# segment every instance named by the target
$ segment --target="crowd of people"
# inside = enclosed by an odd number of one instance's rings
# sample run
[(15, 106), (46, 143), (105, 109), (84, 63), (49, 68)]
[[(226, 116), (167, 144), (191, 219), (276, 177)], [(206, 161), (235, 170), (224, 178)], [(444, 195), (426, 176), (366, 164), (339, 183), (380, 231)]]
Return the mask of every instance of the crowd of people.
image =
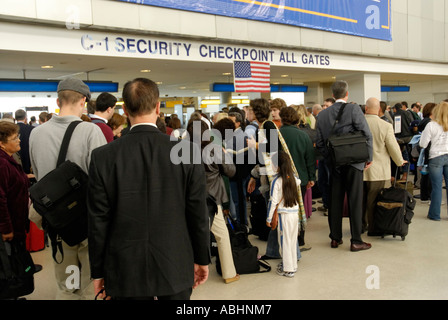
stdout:
[[(443, 181), (448, 182), (448, 102), (407, 105), (404, 101), (390, 109), (385, 102), (370, 97), (364, 104), (349, 102), (349, 89), (346, 81), (336, 81), (332, 86), (333, 98), (326, 99), (324, 104), (307, 108), (303, 105), (288, 105), (281, 99), (254, 99), (243, 109), (231, 105), (211, 117), (199, 111), (194, 112), (183, 127), (175, 114), (166, 117), (160, 110), (159, 93), (156, 83), (148, 79), (138, 78), (125, 84), (123, 91), (123, 116), (115, 111), (117, 99), (109, 93), (101, 93), (94, 102), (88, 86), (79, 79), (67, 78), (59, 83), (57, 101), (60, 111), (57, 115), (40, 114), (39, 125), (27, 125), (26, 112), (18, 109), (13, 120), (0, 121), (0, 231), (3, 241), (24, 241), (29, 231), (29, 187), (55, 168), (59, 149), (66, 129), (71, 122), (84, 120), (75, 130), (67, 152), (67, 159), (77, 163), (89, 176), (89, 189), (87, 197), (88, 237), (78, 245), (70, 246), (61, 241), (64, 257), (62, 263), (55, 263), (55, 276), (58, 287), (57, 299), (80, 299), (94, 297), (112, 299), (189, 299), (193, 289), (207, 281), (210, 261), (210, 235), (216, 239), (223, 282), (231, 283), (241, 278), (235, 267), (227, 225), (228, 221), (250, 228), (255, 235), (262, 232), (252, 211), (251, 196), (261, 196), (265, 204), (262, 223), (267, 230), (265, 259), (281, 259), (276, 270), (280, 276), (294, 277), (302, 251), (311, 249), (305, 245), (305, 232), (312, 209), (313, 192), (321, 193), (322, 209), (328, 217), (331, 248), (337, 248), (343, 243), (342, 220), (347, 211), (350, 221), (350, 251), (370, 250), (371, 244), (363, 240), (362, 235), (374, 236), (375, 198), (388, 181), (396, 182), (407, 181), (411, 163), (415, 165), (415, 183), (421, 189), (421, 201), (432, 199), (427, 218), (440, 221)], [(334, 129), (339, 133), (362, 131), (367, 139), (369, 158), (366, 162), (336, 167), (330, 160), (326, 143), (342, 104), (345, 108), (343, 116)], [(69, 289), (66, 285), (66, 268), (72, 265), (79, 266), (82, 276), (78, 287)], [(277, 228), (270, 228), (275, 211), (279, 221)], [(173, 150), (184, 150), (177, 158), (173, 160)], [(89, 111), (84, 113), (86, 103)]]

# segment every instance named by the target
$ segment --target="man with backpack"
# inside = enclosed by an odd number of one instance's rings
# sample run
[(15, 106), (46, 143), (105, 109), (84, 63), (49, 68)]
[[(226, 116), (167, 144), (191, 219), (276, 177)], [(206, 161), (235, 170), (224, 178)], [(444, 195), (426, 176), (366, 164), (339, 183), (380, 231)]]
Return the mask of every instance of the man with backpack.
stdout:
[[(59, 115), (55, 115), (48, 121), (34, 129), (30, 137), (30, 155), (31, 165), (37, 181), (55, 169), (64, 134), (71, 122), (79, 121), (84, 109), (85, 103), (91, 99), (90, 88), (80, 80), (73, 78), (68, 78), (60, 81), (57, 90), (58, 94), (57, 103), (60, 109)], [(58, 239), (57, 243), (62, 246), (62, 262), (54, 264), (58, 290), (56, 299), (66, 300), (79, 299), (93, 299), (93, 288), (91, 284), (87, 238), (75, 246), (70, 246), (62, 240)], [(106, 144), (106, 140), (100, 128), (95, 124), (88, 122), (81, 122), (74, 131), (68, 149), (66, 159), (76, 163), (84, 172), (88, 174), (91, 152), (96, 148)], [(81, 267), (79, 283), (72, 283), (67, 280), (71, 273), (66, 273), (69, 266)], [(56, 242), (52, 241), (53, 251), (57, 245)], [(49, 235), (55, 234), (50, 229)]]

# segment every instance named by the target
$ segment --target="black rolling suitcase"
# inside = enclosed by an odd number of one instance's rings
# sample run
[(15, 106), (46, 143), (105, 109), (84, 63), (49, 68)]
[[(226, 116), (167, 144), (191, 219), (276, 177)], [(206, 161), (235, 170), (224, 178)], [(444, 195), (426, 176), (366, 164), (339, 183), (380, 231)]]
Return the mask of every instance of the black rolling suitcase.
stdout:
[(414, 210), (416, 203), (412, 195), (405, 188), (397, 187), (395, 184), (389, 188), (383, 188), (379, 193), (376, 200), (374, 219), (374, 226), (375, 234), (383, 237), (387, 235), (392, 235), (393, 237), (400, 236), (403, 241), (408, 233), (410, 224), (414, 215)]
[(260, 241), (261, 240), (267, 241), (270, 230), (270, 228), (266, 226), (267, 210), (266, 201), (262, 194), (254, 191), (250, 196), (251, 207), (250, 216), (251, 229), (251, 233), (259, 237)]

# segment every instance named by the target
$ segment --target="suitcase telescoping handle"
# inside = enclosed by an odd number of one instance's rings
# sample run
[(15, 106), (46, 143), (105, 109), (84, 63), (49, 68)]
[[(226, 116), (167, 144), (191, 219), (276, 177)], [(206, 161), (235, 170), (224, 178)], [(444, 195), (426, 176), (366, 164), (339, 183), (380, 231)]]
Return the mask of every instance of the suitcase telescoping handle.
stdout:
[[(411, 165), (409, 161), (408, 162), (408, 167), (406, 179), (405, 185), (405, 189), (407, 188), (407, 184), (408, 182), (410, 171), (410, 167)], [(395, 178), (394, 182), (393, 187), (395, 187), (397, 182), (398, 172), (400, 168), (400, 167), (397, 166), (395, 174)]]

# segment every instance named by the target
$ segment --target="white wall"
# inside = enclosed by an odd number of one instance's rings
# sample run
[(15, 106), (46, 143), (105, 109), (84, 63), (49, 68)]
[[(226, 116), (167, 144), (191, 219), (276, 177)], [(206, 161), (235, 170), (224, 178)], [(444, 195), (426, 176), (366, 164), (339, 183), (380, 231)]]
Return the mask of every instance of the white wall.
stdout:
[(76, 22), (80, 23), (78, 27), (103, 30), (107, 29), (112, 30), (175, 36), (199, 39), (216, 39), (222, 42), (241, 42), (247, 44), (273, 46), (285, 46), (293, 48), (305, 48), (309, 50), (340, 52), (346, 54), (354, 54), (438, 62), (446, 62), (448, 58), (448, 0), (392, 0), (392, 38), (391, 42), (285, 25), (211, 15), (107, 0), (21, 0), (19, 7), (17, 0), (0, 0), (0, 18), (8, 20), (21, 20), (63, 25), (69, 28), (76, 28)]

